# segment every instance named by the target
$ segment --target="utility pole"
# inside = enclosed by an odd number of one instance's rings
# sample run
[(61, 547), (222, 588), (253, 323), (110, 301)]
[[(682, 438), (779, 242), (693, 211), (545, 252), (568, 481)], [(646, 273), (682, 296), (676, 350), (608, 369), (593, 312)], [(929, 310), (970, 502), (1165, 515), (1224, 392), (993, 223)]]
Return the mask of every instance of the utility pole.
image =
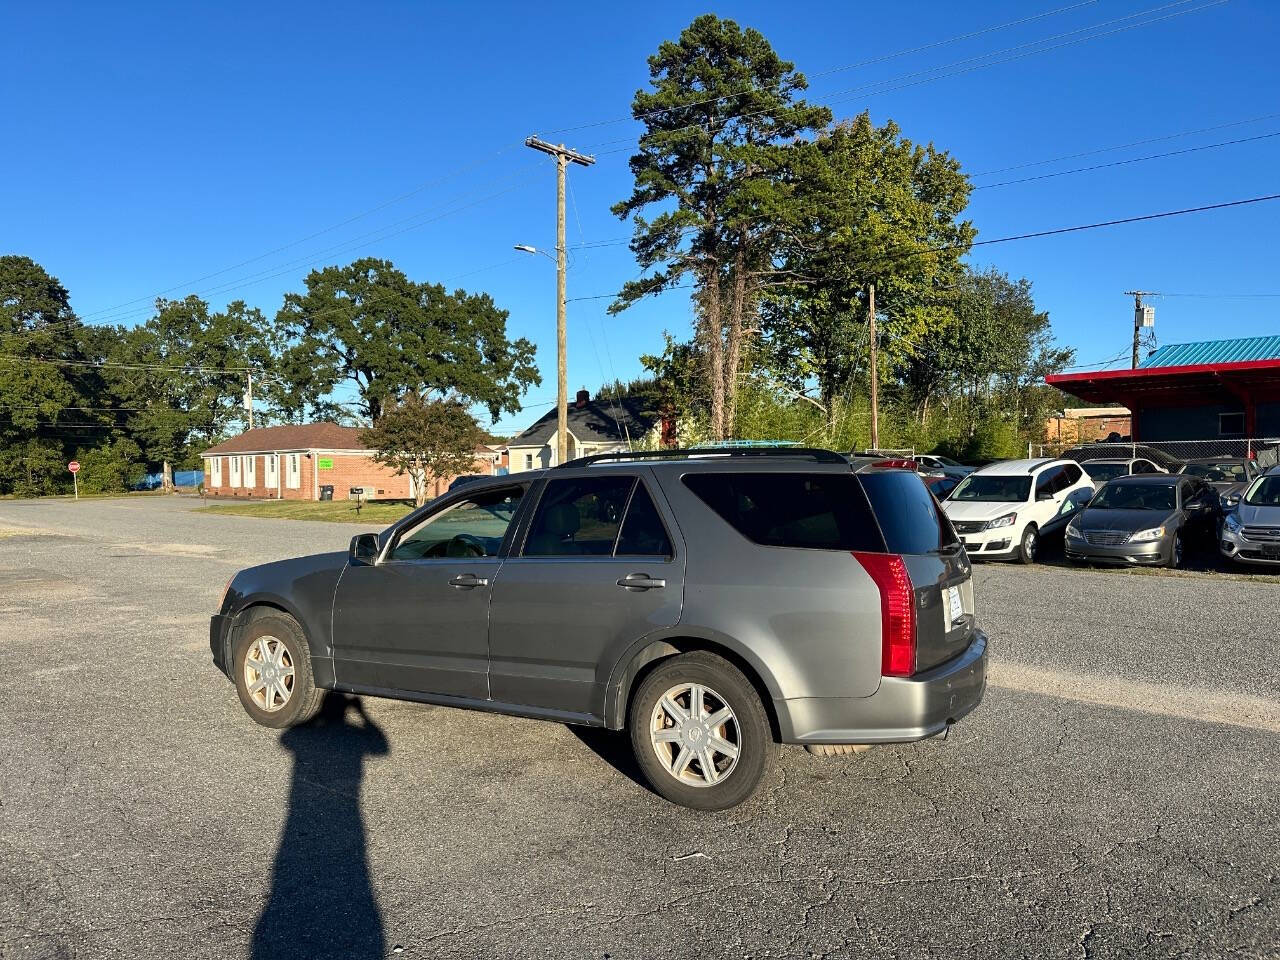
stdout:
[(567, 166), (570, 162), (585, 166), (591, 166), (596, 159), (567, 148), (563, 144), (555, 145), (530, 135), (525, 141), (525, 145), (553, 156), (557, 165), (557, 375), (557, 463), (564, 463), (567, 458), (567, 338), (566, 323), (566, 220), (565, 203)]
[(873, 451), (879, 449), (878, 434), (878, 366), (875, 295), (875, 286), (872, 282), (869, 286), (869, 342), (870, 374), (870, 403), (871, 407), (870, 446)]
[(244, 399), (244, 405), (247, 411), (247, 415), (248, 427), (250, 430), (254, 429), (253, 392), (253, 383), (251, 371), (247, 371), (247, 388)]
[(1140, 335), (1142, 327), (1151, 326), (1155, 323), (1153, 318), (1148, 322), (1146, 310), (1142, 300), (1143, 296), (1157, 296), (1157, 292), (1135, 290), (1125, 292), (1125, 295), (1134, 296), (1134, 326), (1132, 348), (1132, 368), (1136, 369), (1139, 364)]

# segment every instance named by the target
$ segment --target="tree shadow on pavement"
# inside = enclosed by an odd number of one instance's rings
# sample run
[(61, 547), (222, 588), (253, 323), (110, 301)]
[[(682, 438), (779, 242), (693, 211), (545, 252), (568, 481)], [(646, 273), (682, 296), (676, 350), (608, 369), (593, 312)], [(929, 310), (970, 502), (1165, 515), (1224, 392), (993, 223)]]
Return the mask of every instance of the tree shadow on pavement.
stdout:
[[(276, 852), (269, 899), (255, 925), (251, 951), (254, 960), (335, 957), (353, 960), (385, 957), (386, 949), (381, 916), (369, 877), (365, 831), (360, 806), (360, 788), (365, 758), (386, 755), (390, 750), (382, 730), (366, 715), (359, 699), (329, 692), (317, 717), (311, 723), (286, 730), (279, 742), (294, 755), (287, 819)], [(270, 836), (262, 836), (264, 848)]]

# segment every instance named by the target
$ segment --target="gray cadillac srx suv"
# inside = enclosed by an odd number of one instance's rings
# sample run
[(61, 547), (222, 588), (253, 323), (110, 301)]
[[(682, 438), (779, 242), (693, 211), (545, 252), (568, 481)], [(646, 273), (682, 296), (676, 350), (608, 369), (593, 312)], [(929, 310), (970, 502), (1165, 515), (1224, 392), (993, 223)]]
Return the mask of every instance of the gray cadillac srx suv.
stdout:
[(776, 742), (819, 745), (908, 742), (939, 734), (979, 704), (985, 688), (986, 637), (976, 626), (969, 562), (949, 523), (916, 473), (824, 450), (737, 448), (597, 455), (545, 470), (476, 480), (446, 494), (381, 533), (354, 536), (348, 552), (297, 558), (246, 569), (231, 579), (209, 632), (214, 663), (233, 681), (246, 711), (261, 725), (284, 728), (310, 719), (327, 689), (478, 709), (628, 731), (638, 764), (659, 795), (701, 810), (729, 808), (749, 797), (760, 781)]

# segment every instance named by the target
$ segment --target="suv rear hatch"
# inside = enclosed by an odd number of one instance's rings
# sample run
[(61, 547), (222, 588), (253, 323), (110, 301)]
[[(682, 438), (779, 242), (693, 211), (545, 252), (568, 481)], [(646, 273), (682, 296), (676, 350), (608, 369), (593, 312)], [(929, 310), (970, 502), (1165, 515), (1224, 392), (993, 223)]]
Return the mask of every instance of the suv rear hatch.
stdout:
[[(859, 560), (881, 588), (882, 611), (887, 603), (891, 607), (885, 620), (885, 674), (903, 676), (930, 669), (962, 653), (970, 645), (975, 628), (974, 605), (970, 565), (953, 528), (922, 481), (912, 471), (870, 468), (856, 473), (883, 535), (887, 554), (859, 554)], [(906, 648), (914, 640), (914, 657), (910, 657)], [(891, 608), (900, 595), (896, 610)]]

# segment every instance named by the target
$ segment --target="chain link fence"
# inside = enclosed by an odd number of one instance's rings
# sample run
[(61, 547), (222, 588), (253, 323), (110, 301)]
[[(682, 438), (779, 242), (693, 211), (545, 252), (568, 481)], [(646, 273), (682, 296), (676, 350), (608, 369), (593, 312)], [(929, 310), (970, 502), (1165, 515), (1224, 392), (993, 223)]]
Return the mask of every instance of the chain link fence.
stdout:
[(1280, 437), (1250, 439), (1222, 439), (1193, 441), (1111, 442), (1103, 441), (1074, 444), (1065, 443), (1028, 444), (1028, 455), (1034, 457), (1062, 457), (1079, 461), (1118, 458), (1146, 458), (1166, 469), (1176, 469), (1188, 460), (1213, 457), (1254, 459), (1260, 469), (1265, 470), (1280, 463)]

